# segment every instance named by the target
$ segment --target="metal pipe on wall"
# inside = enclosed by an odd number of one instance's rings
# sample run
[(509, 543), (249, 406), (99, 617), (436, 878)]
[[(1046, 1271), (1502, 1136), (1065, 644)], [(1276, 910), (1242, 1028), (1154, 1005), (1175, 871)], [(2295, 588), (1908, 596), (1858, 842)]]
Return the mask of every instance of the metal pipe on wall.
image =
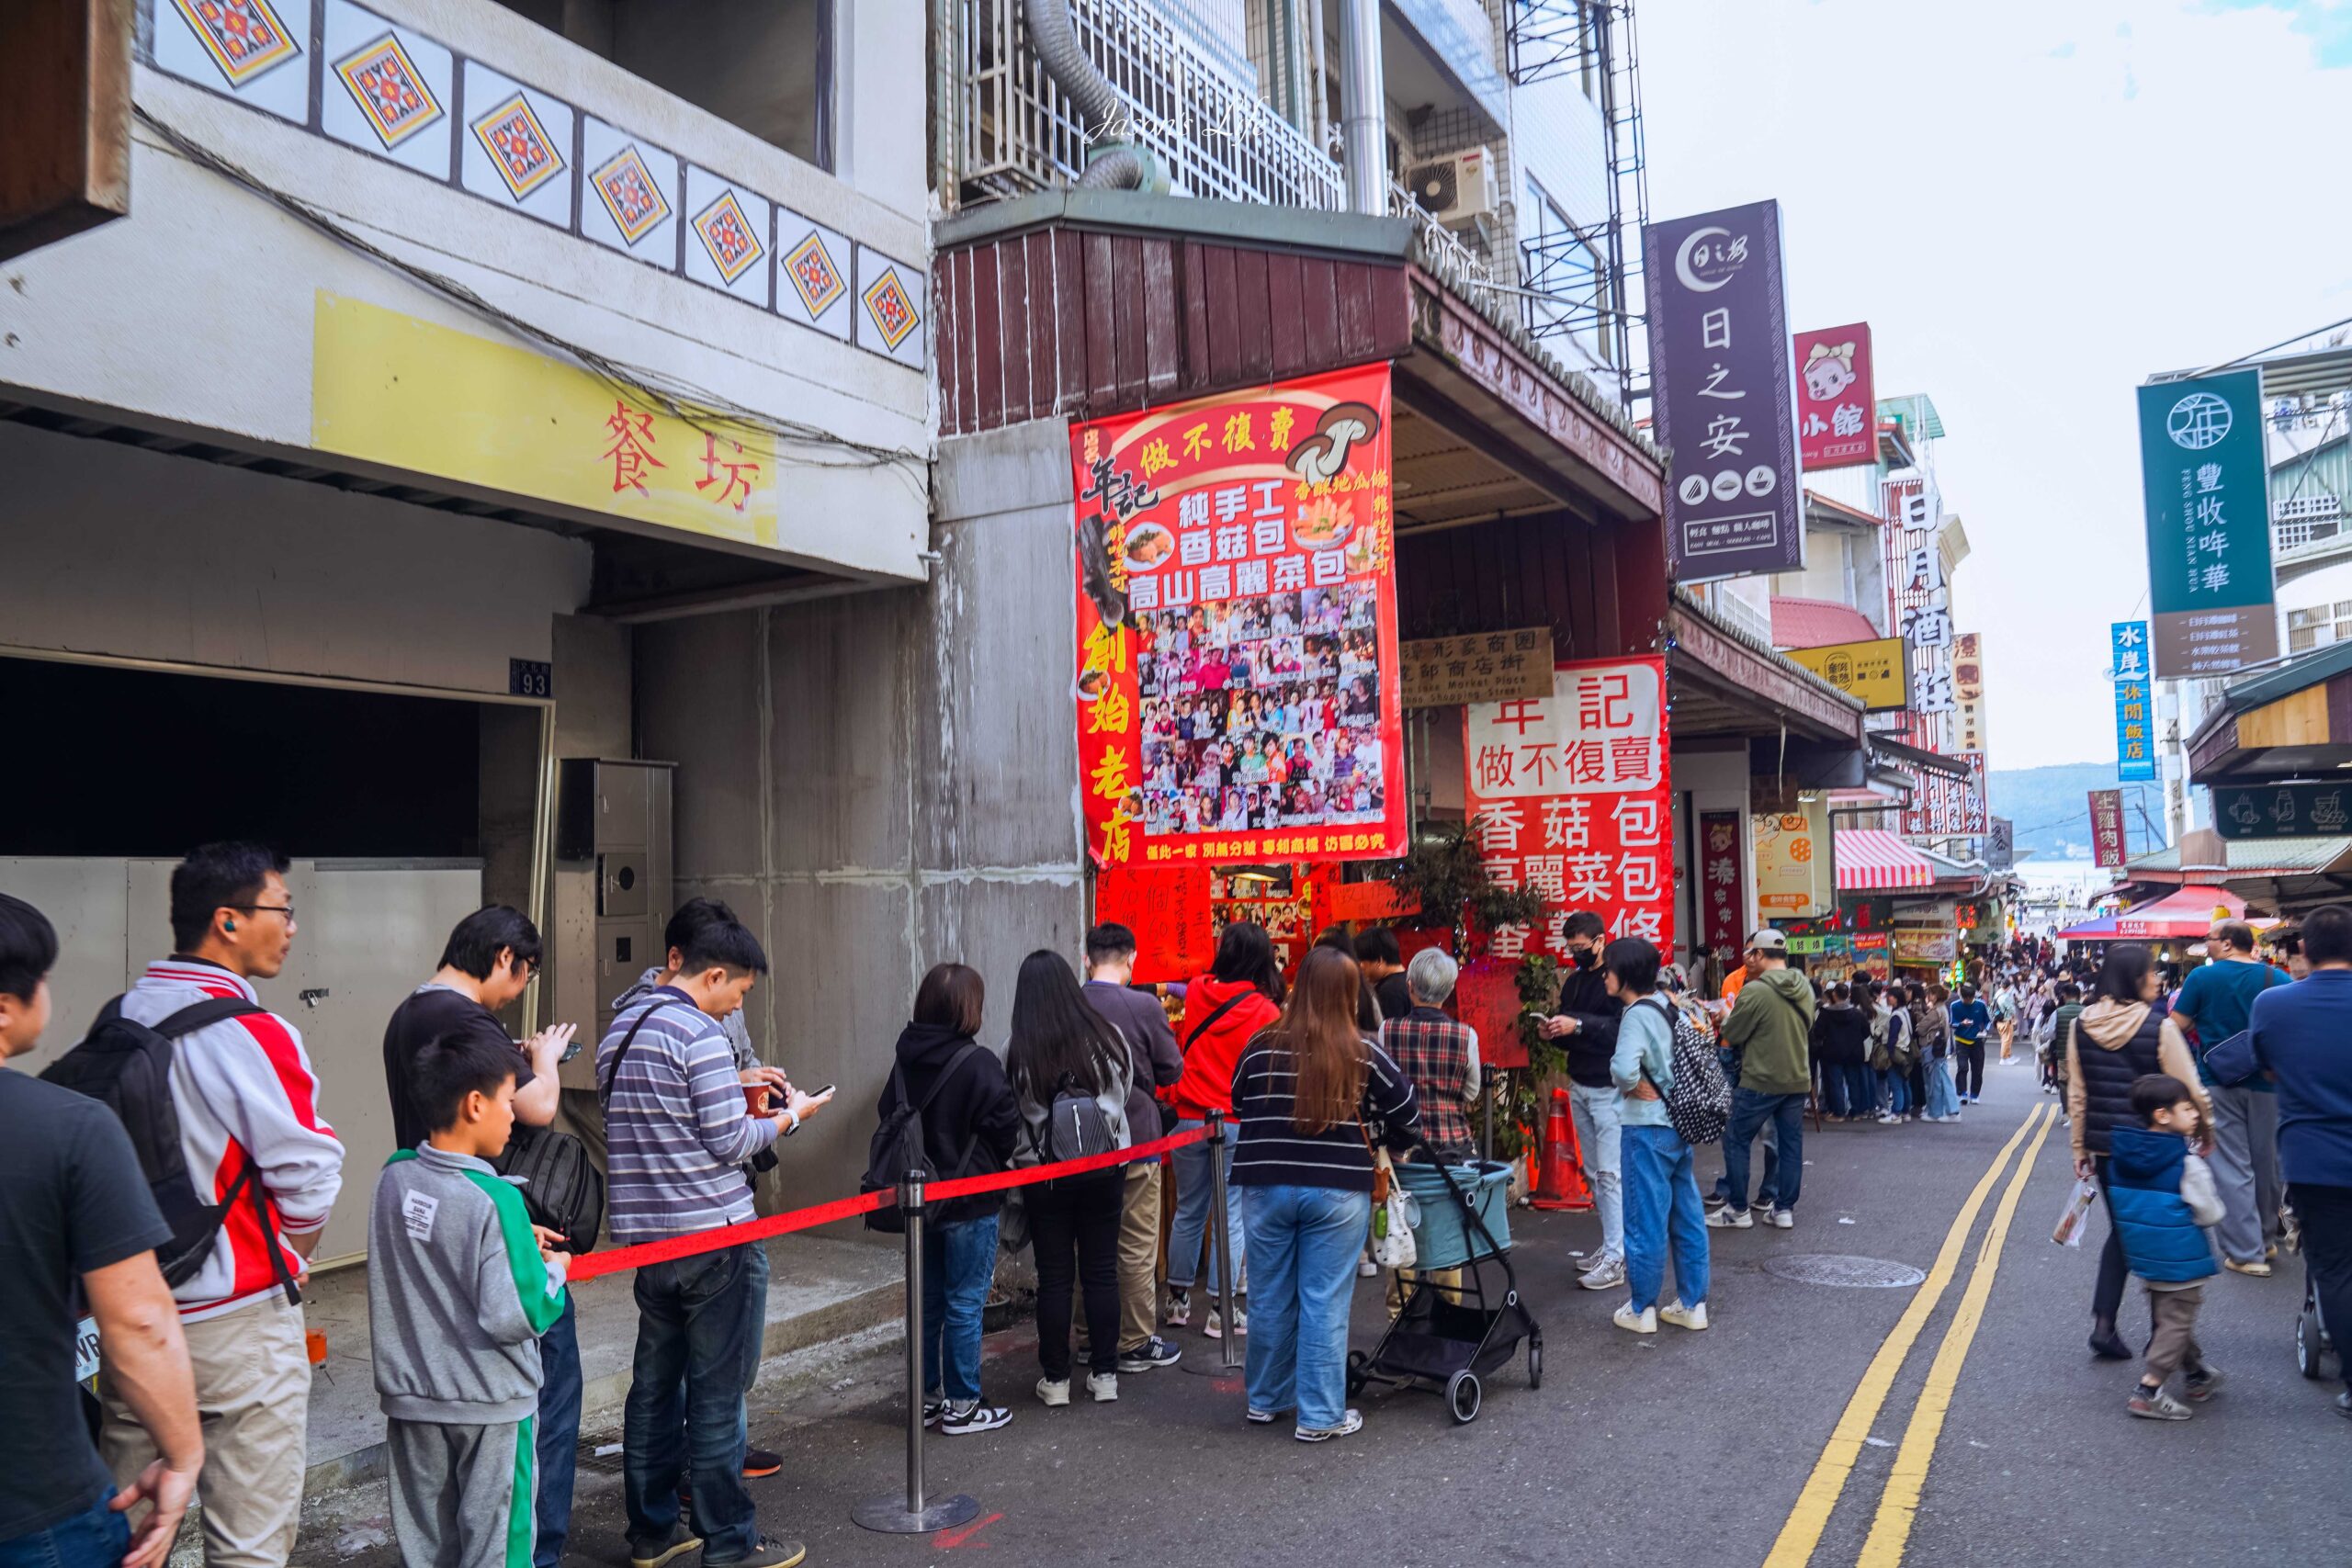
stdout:
[(1340, 68), (1341, 83), (1342, 156), (1349, 211), (1381, 217), (1387, 210), (1388, 188), (1385, 162), (1385, 84), (1381, 54), (1380, 0), (1340, 0)]

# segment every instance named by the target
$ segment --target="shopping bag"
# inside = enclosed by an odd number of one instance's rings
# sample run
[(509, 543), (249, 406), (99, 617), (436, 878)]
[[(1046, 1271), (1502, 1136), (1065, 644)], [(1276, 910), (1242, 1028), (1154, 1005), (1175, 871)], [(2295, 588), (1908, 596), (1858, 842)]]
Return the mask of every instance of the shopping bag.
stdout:
[(2087, 1225), (2088, 1212), (2099, 1194), (2096, 1181), (2083, 1178), (2076, 1182), (2052, 1234), (2052, 1242), (2063, 1247), (2080, 1247)]
[[(1419, 1255), (1413, 1229), (1418, 1221), (1418, 1203), (1389, 1170), (1387, 1150), (1380, 1149), (1375, 1156), (1376, 1187), (1385, 1187), (1373, 1215), (1372, 1261), (1382, 1267), (1398, 1269), (1414, 1267)], [(1376, 1179), (1378, 1176), (1389, 1176), (1385, 1183)]]

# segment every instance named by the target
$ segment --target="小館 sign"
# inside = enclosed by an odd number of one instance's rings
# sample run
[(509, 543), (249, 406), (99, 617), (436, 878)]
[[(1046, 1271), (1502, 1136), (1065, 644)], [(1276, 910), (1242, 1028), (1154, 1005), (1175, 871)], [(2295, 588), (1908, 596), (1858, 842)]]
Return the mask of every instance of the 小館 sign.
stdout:
[(1867, 322), (1797, 333), (1793, 344), (1797, 373), (1797, 403), (1801, 464), (1805, 471), (1874, 463), (1877, 457), (1875, 405), (1871, 334)]
[(1097, 866), (1388, 858), (1403, 852), (1406, 816), (1391, 513), (1389, 368), (1382, 363), (1073, 426), (1077, 645), (1075, 698), (1088, 850)]

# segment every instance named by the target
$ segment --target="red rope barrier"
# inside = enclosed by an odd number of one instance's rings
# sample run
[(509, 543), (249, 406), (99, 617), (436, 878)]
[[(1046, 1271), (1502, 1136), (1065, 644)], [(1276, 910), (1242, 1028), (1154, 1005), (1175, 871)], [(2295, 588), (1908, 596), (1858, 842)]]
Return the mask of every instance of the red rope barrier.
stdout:
[[(575, 1257), (567, 1276), (573, 1283), (662, 1262), (670, 1261), (752, 1241), (759, 1241), (876, 1212), (899, 1201), (896, 1191), (882, 1191), (837, 1200), (792, 1212), (672, 1238)], [(1204, 1126), (1125, 1148), (1069, 1161), (926, 1184), (925, 1203), (1021, 1187), (1149, 1158), (1206, 1140), (1209, 1131)]]

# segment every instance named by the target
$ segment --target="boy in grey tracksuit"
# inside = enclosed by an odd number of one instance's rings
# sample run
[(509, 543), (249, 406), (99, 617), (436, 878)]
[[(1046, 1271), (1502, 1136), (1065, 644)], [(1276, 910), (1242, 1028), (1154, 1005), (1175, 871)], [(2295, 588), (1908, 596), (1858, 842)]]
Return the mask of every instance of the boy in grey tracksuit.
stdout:
[(512, 1121), (513, 1060), (462, 1061), (476, 1043), (456, 1039), (429, 1045), (416, 1059), (420, 1109), (440, 1124), (421, 1146), (394, 1154), (377, 1181), (370, 1221), (369, 1306), (375, 1378), (387, 1424), (392, 1525), (406, 1568), (530, 1568), (535, 1538), (535, 1420), (542, 1378), (538, 1339), (562, 1311), (565, 1254), (541, 1250), (551, 1238), (534, 1231), (518, 1191), (488, 1163), (503, 1147)]

